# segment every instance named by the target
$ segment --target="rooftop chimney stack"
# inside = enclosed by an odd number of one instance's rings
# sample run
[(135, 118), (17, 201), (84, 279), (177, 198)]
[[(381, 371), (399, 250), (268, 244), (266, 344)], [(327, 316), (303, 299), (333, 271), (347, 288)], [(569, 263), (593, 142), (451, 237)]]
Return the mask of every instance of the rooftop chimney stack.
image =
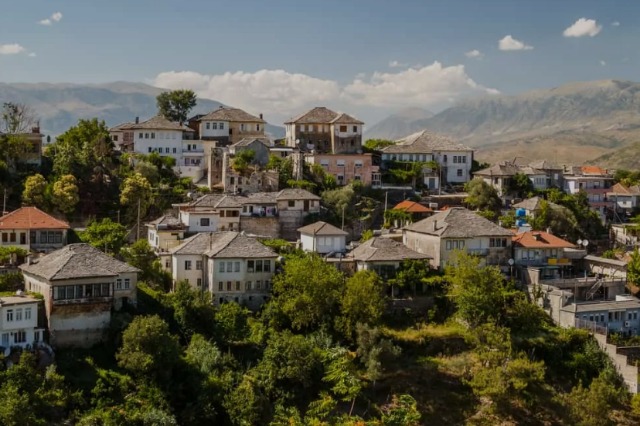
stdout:
[(260, 120), (261, 119), (263, 119), (263, 115), (261, 112), (259, 115)]
[(139, 118), (137, 115), (135, 118), (135, 124), (139, 124)]

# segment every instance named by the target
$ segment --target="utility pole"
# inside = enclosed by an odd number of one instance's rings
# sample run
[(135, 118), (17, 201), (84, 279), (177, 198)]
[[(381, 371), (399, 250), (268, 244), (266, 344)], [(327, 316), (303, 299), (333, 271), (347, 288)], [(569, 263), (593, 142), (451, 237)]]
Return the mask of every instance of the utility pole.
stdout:
[(384, 212), (388, 211), (387, 210), (388, 196), (388, 191), (386, 191), (385, 194), (385, 203)]
[(2, 215), (6, 214), (6, 208), (7, 194), (7, 190), (5, 187), (4, 189), (3, 204)]
[(140, 238), (140, 230), (141, 210), (141, 200), (139, 196), (138, 200), (137, 213), (137, 227), (136, 231), (137, 239), (138, 241)]
[(342, 212), (342, 225), (341, 229), (344, 230), (345, 214), (345, 209), (346, 205), (343, 205)]
[(117, 222), (120, 223), (121, 223), (120, 214), (120, 210), (118, 210), (117, 213)]

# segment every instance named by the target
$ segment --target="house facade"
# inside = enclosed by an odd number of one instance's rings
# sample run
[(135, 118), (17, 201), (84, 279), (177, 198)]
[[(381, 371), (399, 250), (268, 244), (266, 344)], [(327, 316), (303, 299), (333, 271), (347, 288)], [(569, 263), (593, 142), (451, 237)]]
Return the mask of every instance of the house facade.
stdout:
[(269, 297), (277, 254), (256, 239), (237, 232), (214, 232), (210, 233), (200, 233), (187, 239), (179, 246), (171, 250), (172, 262), (172, 275), (174, 282), (186, 280), (191, 286), (211, 293), (213, 302), (217, 304), (233, 301), (254, 308), (261, 306)]
[(288, 147), (300, 149), (304, 151), (313, 151), (319, 154), (355, 154), (362, 153), (362, 146), (363, 122), (347, 114), (333, 111), (325, 107), (316, 107), (292, 119), (285, 123), (285, 140)]
[(24, 348), (36, 345), (44, 341), (44, 329), (38, 327), (38, 309), (40, 302), (38, 299), (29, 296), (15, 295), (17, 296), (0, 297), (0, 351), (5, 357), (10, 354), (11, 348), (16, 347)]
[(214, 140), (218, 142), (218, 146), (226, 146), (234, 144), (245, 138), (261, 138), (265, 136), (265, 128), (266, 122), (261, 115), (255, 116), (237, 108), (231, 108), (222, 106), (205, 115), (197, 116), (189, 120), (189, 126), (196, 132), (200, 140)]
[(115, 259), (87, 244), (72, 244), (41, 257), (36, 262), (29, 262), (20, 266), (24, 277), (25, 290), (43, 294), (51, 345), (60, 347), (67, 346), (90, 346), (102, 340), (110, 322), (112, 309), (118, 309), (127, 304), (135, 304), (137, 299), (136, 289), (138, 269)]
[(363, 186), (381, 186), (381, 178), (379, 166), (373, 165), (372, 154), (308, 154), (303, 157), (308, 164), (320, 164), (326, 173), (334, 176), (338, 185), (342, 186), (357, 181), (362, 182)]
[(527, 231), (518, 233), (512, 237), (513, 256), (515, 267), (535, 267), (538, 271), (538, 275), (546, 279), (562, 278), (569, 272), (572, 266), (571, 254), (565, 254), (565, 251), (577, 248), (570, 242), (562, 239), (550, 233), (542, 231)]
[(521, 171), (520, 167), (510, 162), (501, 162), (490, 167), (474, 172), (474, 178), (482, 180), (494, 188), (501, 197), (508, 197), (513, 177)]
[(181, 222), (179, 218), (171, 215), (164, 215), (159, 218), (151, 222), (146, 224), (147, 228), (147, 237), (150, 247), (157, 253), (166, 252), (170, 249), (180, 244), (180, 241), (184, 239), (187, 226)]
[(607, 170), (597, 166), (573, 166), (566, 169), (563, 176), (565, 186), (564, 187), (565, 192), (572, 194), (576, 194), (583, 190), (586, 193), (589, 203), (591, 209), (599, 213), (602, 220), (606, 219), (608, 211), (613, 210), (614, 204), (606, 195), (611, 190), (614, 181), (613, 176)]
[(430, 189), (438, 189), (441, 184), (462, 184), (468, 182), (471, 178), (471, 171), (474, 155), (473, 150), (447, 137), (429, 132), (425, 130), (411, 135), (399, 140), (394, 144), (381, 149), (381, 156), (383, 167), (388, 168), (395, 162), (429, 162), (434, 161), (439, 167), (433, 170), (427, 167), (423, 171), (423, 184)]
[(348, 233), (328, 223), (322, 221), (318, 221), (298, 229), (302, 250), (309, 252), (313, 252), (321, 254), (342, 253), (346, 253), (346, 240)]
[(505, 266), (510, 258), (513, 233), (480, 216), (473, 212), (461, 207), (454, 207), (412, 224), (403, 230), (403, 243), (409, 248), (415, 251), (430, 256), (433, 268), (443, 269), (451, 261), (454, 254), (459, 250), (480, 257), (483, 264)]
[(417, 252), (409, 248), (402, 243), (389, 238), (381, 237), (373, 237), (361, 244), (350, 252), (345, 256), (345, 261), (354, 261), (356, 264), (356, 270), (371, 270), (376, 272), (381, 278), (385, 279), (392, 278), (405, 260), (416, 260), (429, 262), (430, 256), (426, 254)]
[(42, 140), (44, 135), (40, 133), (40, 128), (38, 124), (37, 126), (32, 127), (30, 132), (7, 134), (0, 131), (0, 139), (5, 138), (14, 138), (20, 141), (20, 143), (24, 145), (24, 149), (18, 156), (17, 161), (22, 164), (33, 166), (40, 166), (42, 162), (43, 141)]
[(606, 194), (608, 200), (612, 203), (614, 211), (619, 217), (619, 219), (626, 216), (631, 216), (634, 211), (640, 206), (640, 186), (636, 185), (630, 186), (626, 186), (619, 182), (612, 186), (612, 187)]
[(67, 222), (57, 219), (35, 207), (23, 207), (0, 217), (0, 246), (15, 246), (30, 251), (46, 252), (63, 247), (67, 241), (67, 233), (70, 228)]

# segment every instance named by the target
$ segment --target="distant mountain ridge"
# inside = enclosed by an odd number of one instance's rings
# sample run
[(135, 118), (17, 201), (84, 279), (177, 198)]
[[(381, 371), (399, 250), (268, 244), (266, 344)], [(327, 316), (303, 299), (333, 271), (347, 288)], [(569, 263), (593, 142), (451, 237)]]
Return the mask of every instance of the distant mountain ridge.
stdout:
[(392, 115), (377, 123), (365, 131), (365, 138), (370, 139), (387, 139), (394, 140), (408, 135), (420, 129), (421, 124), (415, 125), (415, 123), (430, 118), (435, 114), (422, 108), (410, 107), (402, 110)]
[[(165, 90), (142, 83), (120, 82), (100, 84), (34, 83), (0, 83), (0, 103), (7, 102), (25, 103), (34, 109), (40, 121), (41, 130), (44, 134), (57, 135), (63, 133), (80, 119), (97, 117), (111, 126), (130, 121), (139, 116), (142, 121), (157, 114), (156, 96)], [(190, 114), (207, 113), (223, 104), (217, 101), (199, 98), (196, 106)], [(268, 124), (265, 128), (267, 132), (278, 138), (284, 136), (284, 128)]]
[[(479, 158), (493, 161), (523, 156), (532, 159), (549, 159), (569, 163), (586, 162), (610, 153), (640, 139), (640, 83), (614, 80), (571, 83), (550, 89), (536, 90), (513, 96), (502, 95), (490, 96), (462, 102), (431, 117), (412, 122), (408, 133), (426, 129), (451, 136), (477, 149)], [(609, 155), (603, 158), (611, 162), (610, 166), (615, 166), (615, 159), (620, 156)]]

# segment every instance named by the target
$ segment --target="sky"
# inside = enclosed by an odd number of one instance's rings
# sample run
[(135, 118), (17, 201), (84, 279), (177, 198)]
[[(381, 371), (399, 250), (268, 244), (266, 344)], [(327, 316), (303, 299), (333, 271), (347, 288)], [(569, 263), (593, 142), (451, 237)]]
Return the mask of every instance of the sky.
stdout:
[(244, 109), (277, 124), (314, 106), (325, 106), (346, 112), (371, 123), (406, 107), (421, 107), (436, 112), (469, 97), (502, 94), (515, 94), (532, 89), (553, 87), (572, 81), (611, 79), (639, 80), (640, 49), (640, 0), (321, 0), (240, 0), (228, 1), (206, 0), (0, 0), (5, 3), (0, 18), (0, 82), (101, 83), (116, 81), (142, 82), (170, 89), (191, 88), (199, 95)]

